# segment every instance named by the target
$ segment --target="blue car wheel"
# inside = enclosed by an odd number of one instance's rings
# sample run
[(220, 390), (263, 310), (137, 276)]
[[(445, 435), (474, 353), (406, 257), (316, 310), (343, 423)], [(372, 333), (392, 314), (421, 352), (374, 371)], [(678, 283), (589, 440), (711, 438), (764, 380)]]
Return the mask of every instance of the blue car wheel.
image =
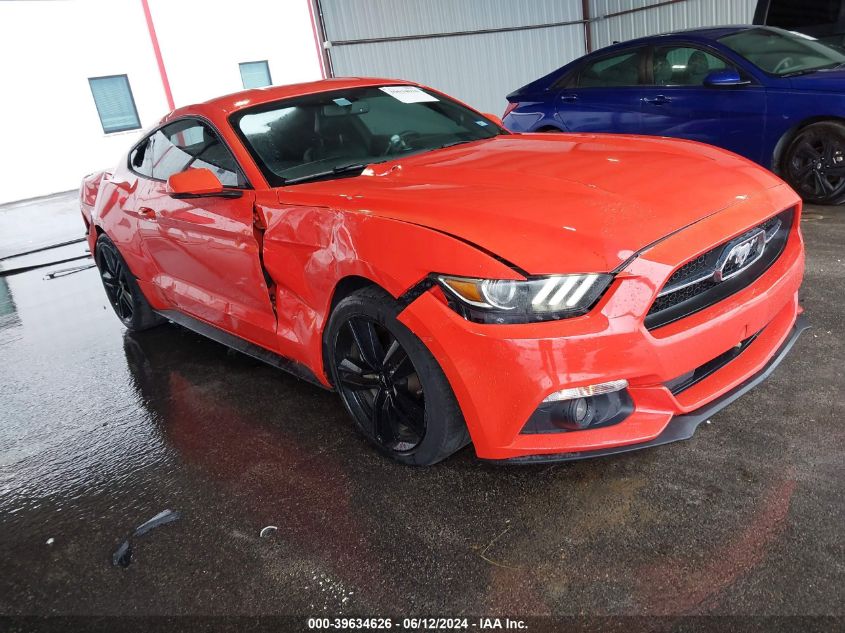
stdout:
[(804, 200), (811, 203), (829, 205), (845, 202), (845, 125), (834, 122), (822, 122), (808, 126), (799, 132), (789, 146), (783, 165), (783, 176)]

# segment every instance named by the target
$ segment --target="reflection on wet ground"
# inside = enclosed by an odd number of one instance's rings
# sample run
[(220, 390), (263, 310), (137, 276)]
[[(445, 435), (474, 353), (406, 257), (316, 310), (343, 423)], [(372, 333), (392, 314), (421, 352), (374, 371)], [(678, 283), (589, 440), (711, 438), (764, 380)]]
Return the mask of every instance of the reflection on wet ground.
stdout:
[[(283, 613), (336, 614), (667, 614), (696, 613), (841, 614), (845, 598), (843, 412), (845, 329), (840, 312), (845, 284), (845, 212), (823, 210), (824, 217), (804, 224), (810, 253), (803, 300), (814, 326), (768, 382), (721, 413), (690, 442), (618, 457), (566, 465), (504, 468), (477, 462), (470, 449), (431, 469), (415, 470), (384, 461), (357, 437), (335, 396), (172, 325), (137, 335), (127, 334), (109, 309), (94, 269), (46, 281), (49, 268), (0, 279), (0, 612), (35, 614)], [(181, 516), (133, 541), (132, 563), (126, 568), (112, 566), (111, 555), (128, 533), (167, 507)], [(279, 527), (270, 537), (258, 538), (267, 524)]]

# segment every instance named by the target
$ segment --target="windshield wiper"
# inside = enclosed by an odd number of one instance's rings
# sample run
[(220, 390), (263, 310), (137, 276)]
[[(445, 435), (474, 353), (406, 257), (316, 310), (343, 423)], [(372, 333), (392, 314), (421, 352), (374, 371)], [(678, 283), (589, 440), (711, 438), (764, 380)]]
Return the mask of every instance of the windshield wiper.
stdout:
[(326, 178), (356, 172), (362, 172), (368, 165), (363, 163), (355, 163), (335, 167), (330, 170), (315, 173), (293, 178), (289, 178), (283, 179), (282, 185), (287, 185)]
[(456, 141), (430, 149), (443, 149), (465, 144), (477, 142), (482, 140), (486, 140), (490, 138), (495, 138), (495, 136), (490, 137), (480, 138), (466, 140), (462, 140)]

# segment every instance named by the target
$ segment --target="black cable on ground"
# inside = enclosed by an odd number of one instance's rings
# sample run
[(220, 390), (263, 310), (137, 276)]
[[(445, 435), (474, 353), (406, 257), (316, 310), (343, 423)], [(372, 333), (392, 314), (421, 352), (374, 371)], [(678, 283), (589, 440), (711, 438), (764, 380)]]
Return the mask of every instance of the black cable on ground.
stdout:
[(16, 258), (53, 249), (62, 247), (86, 241), (85, 237), (76, 239), (56, 244), (35, 249), (29, 251), (6, 256), (0, 257), (0, 261)]

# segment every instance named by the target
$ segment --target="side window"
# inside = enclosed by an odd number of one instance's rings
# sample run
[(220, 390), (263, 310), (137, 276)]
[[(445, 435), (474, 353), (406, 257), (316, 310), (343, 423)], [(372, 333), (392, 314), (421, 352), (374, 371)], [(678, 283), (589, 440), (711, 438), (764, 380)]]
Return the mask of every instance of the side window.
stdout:
[(183, 120), (167, 125), (156, 132), (153, 137), (152, 166), (152, 174), (155, 179), (165, 180), (175, 173), (191, 168), (206, 168), (214, 172), (224, 186), (236, 187), (246, 185), (245, 180), (228, 148), (221, 142), (216, 133), (203, 123), (193, 120)]
[(610, 57), (606, 57), (587, 64), (581, 68), (577, 83), (578, 87), (616, 87), (635, 86), (640, 84), (640, 65), (642, 48), (631, 51), (627, 51)]
[(140, 175), (147, 177), (152, 177), (152, 137), (147, 137), (132, 150), (129, 158), (131, 169)]
[(727, 69), (728, 65), (721, 59), (700, 49), (687, 46), (664, 46), (654, 48), (652, 65), (653, 69), (654, 84), (660, 86), (699, 86), (703, 85), (705, 77), (713, 71)]

